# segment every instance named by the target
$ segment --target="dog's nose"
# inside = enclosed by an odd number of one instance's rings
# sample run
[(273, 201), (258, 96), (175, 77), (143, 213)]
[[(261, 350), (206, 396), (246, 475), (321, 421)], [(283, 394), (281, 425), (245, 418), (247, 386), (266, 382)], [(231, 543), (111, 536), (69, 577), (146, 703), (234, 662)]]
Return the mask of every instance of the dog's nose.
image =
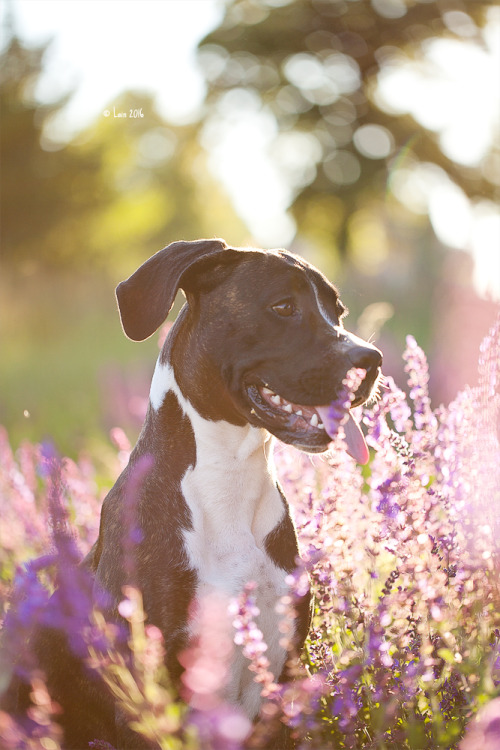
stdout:
[(354, 367), (364, 369), (367, 373), (372, 372), (382, 366), (382, 353), (375, 347), (356, 346), (349, 352), (348, 357)]

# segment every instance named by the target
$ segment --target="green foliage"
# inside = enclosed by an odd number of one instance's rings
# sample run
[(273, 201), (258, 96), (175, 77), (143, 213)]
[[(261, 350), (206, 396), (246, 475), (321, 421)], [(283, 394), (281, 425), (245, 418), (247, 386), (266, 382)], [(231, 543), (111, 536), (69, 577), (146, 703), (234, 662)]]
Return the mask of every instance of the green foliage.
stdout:
[(75, 456), (79, 450), (92, 448), (93, 453), (102, 454), (107, 441), (106, 434), (113, 427), (119, 425), (133, 438), (138, 434), (142, 415), (130, 416), (131, 398), (137, 403), (146, 398), (158, 348), (156, 338), (139, 345), (130, 343), (122, 333), (113, 291), (114, 283), (107, 278), (98, 278), (92, 274), (75, 274), (67, 271), (26, 277), (4, 272), (0, 285), (0, 335), (1, 345), (0, 368), (0, 422), (8, 426), (13, 444), (17, 447), (24, 438), (39, 441), (49, 436), (65, 454)]

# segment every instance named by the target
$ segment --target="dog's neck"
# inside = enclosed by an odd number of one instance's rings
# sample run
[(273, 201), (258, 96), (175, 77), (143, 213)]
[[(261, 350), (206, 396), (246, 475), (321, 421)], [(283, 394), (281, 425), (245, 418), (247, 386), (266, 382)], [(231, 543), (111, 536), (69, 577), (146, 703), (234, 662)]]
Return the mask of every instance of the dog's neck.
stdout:
[(231, 463), (235, 461), (242, 463), (254, 456), (260, 455), (267, 465), (271, 462), (272, 444), (272, 437), (267, 430), (254, 427), (249, 424), (240, 427), (222, 420), (216, 421), (208, 420), (199, 415), (187, 396), (182, 392), (177, 382), (172, 365), (168, 362), (164, 362), (164, 357), (160, 356), (157, 362), (150, 389), (150, 404), (153, 412), (157, 414), (163, 405), (167, 393), (172, 392), (175, 396), (184, 415), (188, 417), (196, 437), (197, 453), (197, 465), (208, 455), (214, 468), (219, 464), (221, 472), (227, 473), (228, 466), (227, 462)]
[[(269, 531), (269, 517), (261, 530), (262, 503), (267, 498), (269, 490), (275, 492), (276, 480), (272, 450), (272, 438), (266, 430), (247, 425), (241, 427), (222, 421), (207, 420), (200, 416), (180, 389), (176, 381), (173, 368), (169, 363), (163, 363), (161, 356), (157, 363), (150, 390), (150, 402), (153, 413), (159, 414), (167, 394), (172, 392), (191, 425), (194, 435), (196, 455), (195, 461), (196, 471), (187, 470), (182, 480), (185, 497), (190, 499), (191, 511), (196, 513), (196, 505), (205, 517), (205, 526), (214, 526), (213, 532), (225, 529), (227, 534), (233, 535), (231, 547), (234, 543), (235, 535), (251, 533), (255, 538), (262, 539)], [(276, 519), (272, 518), (272, 524), (277, 523), (282, 510), (279, 505)], [(211, 529), (206, 527), (206, 531), (211, 537)]]

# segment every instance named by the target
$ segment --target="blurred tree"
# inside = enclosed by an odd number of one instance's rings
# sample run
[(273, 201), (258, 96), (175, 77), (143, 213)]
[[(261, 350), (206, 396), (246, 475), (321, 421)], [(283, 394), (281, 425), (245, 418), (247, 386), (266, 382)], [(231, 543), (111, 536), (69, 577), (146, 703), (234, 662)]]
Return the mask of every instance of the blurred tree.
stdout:
[(110, 195), (100, 175), (100, 154), (94, 150), (84, 156), (72, 149), (59, 147), (44, 136), (46, 123), (68, 102), (69, 94), (42, 105), (36, 98), (36, 88), (43, 71), (43, 59), (49, 46), (26, 47), (16, 35), (9, 17), (6, 32), (7, 40), (0, 55), (0, 108), (2, 120), (0, 135), (0, 149), (2, 188), (1, 214), (2, 258), (9, 265), (30, 272), (41, 265), (57, 266), (68, 252), (77, 254), (76, 232), (69, 248), (54, 240), (61, 222), (73, 225), (81, 223), (98, 204), (110, 199)]
[(353, 232), (359, 232), (362, 221), (355, 228), (350, 218), (375, 195), (383, 196), (397, 156), (403, 154), (407, 163), (431, 163), (443, 169), (468, 196), (492, 198), (496, 187), (492, 169), (471, 168), (456, 163), (442, 152), (437, 134), (422, 128), (411, 116), (397, 113), (382, 105), (377, 92), (377, 75), (393, 67), (422, 57), (426, 40), (437, 37), (450, 37), (485, 46), (481, 31), (490, 2), (473, 0), (229, 0), (222, 23), (200, 44), (199, 59), (209, 85), (207, 103), (223, 112), (228, 97), (252, 97), (277, 121), (278, 131), (274, 152), (285, 176), (296, 189), (292, 209), (300, 234), (332, 253), (336, 245), (340, 252), (353, 245)]
[(235, 214), (228, 199), (210, 176), (193, 126), (176, 127), (166, 123), (156, 111), (153, 98), (141, 92), (126, 92), (109, 105), (109, 117), (100, 115), (93, 124), (69, 143), (57, 143), (50, 139), (50, 124), (68, 101), (70, 94), (48, 103), (37, 99), (37, 86), (43, 73), (44, 59), (48, 46), (26, 47), (17, 36), (8, 19), (7, 40), (0, 55), (0, 102), (2, 118), (0, 157), (2, 169), (1, 246), (5, 267), (28, 275), (43, 269), (111, 269), (113, 273), (131, 270), (133, 266), (170, 241), (223, 234), (237, 244), (248, 232)]
[(124, 273), (129, 272), (149, 254), (174, 240), (224, 234), (237, 244), (246, 234), (247, 230), (235, 214), (227, 197), (209, 174), (205, 161), (205, 155), (197, 141), (197, 129), (194, 125), (175, 126), (165, 122), (156, 110), (153, 96), (141, 92), (127, 91), (108, 106), (109, 116), (101, 116), (74, 141), (73, 147), (84, 156), (88, 150), (102, 152), (101, 177), (114, 193), (114, 200), (95, 212), (87, 227), (87, 255), (96, 259), (112, 258), (114, 267)]

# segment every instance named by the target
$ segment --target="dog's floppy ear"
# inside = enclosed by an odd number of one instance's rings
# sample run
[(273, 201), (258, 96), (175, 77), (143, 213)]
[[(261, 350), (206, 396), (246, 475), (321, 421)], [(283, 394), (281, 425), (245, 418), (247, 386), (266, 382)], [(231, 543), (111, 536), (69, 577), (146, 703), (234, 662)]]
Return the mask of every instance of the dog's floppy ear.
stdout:
[(182, 285), (182, 275), (197, 263), (208, 258), (213, 258), (229, 249), (222, 239), (204, 239), (196, 241), (184, 241), (174, 242), (156, 253), (143, 264), (126, 280), (120, 283), (115, 290), (124, 333), (131, 339), (137, 341), (145, 340), (155, 332), (165, 320), (173, 304), (177, 291)]

